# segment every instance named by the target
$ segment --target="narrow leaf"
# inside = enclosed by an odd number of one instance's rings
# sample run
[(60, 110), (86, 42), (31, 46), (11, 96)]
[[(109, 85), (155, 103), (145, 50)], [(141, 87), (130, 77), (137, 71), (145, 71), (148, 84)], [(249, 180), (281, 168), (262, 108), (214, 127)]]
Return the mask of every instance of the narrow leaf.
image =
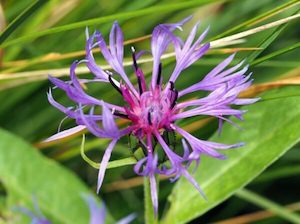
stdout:
[(255, 193), (245, 189), (240, 189), (242, 190), (237, 191), (235, 195), (242, 199), (243, 199), (256, 205), (260, 207), (268, 210), (272, 212), (285, 220), (290, 222), (293, 223), (300, 223), (300, 216), (290, 211), (284, 207), (259, 195)]
[(29, 209), (32, 205), (32, 194), (38, 199), (39, 206), (44, 212), (46, 217), (51, 220), (56, 221), (53, 223), (71, 224), (75, 223), (82, 224), (88, 223), (89, 217), (88, 207), (82, 198), (80, 193), (89, 193), (89, 189), (71, 172), (55, 162), (44, 157), (35, 149), (17, 137), (12, 135), (5, 131), (0, 130), (0, 180), (3, 184), (10, 198), (15, 198), (9, 202), (11, 207), (18, 205), (16, 203), (22, 202), (22, 206), (26, 205)]
[[(269, 99), (243, 108), (248, 110), (244, 122), (236, 122), (246, 130), (241, 132), (229, 124), (225, 124), (221, 137), (213, 136), (212, 141), (231, 143), (242, 142), (246, 143), (245, 147), (225, 152), (229, 159), (224, 161), (203, 157), (195, 177), (198, 182), (207, 196), (208, 201), (203, 200), (197, 191), (188, 182), (183, 179), (179, 180), (169, 199), (171, 204), (163, 223), (185, 223), (204, 213), (229, 197), (239, 189), (247, 184), (300, 140), (300, 122), (299, 118), (300, 114), (300, 100), (298, 87), (286, 87), (277, 90), (273, 90), (262, 95), (262, 100)], [(285, 116), (288, 112), (289, 116)]]
[(196, 0), (187, 1), (183, 2), (160, 5), (134, 11), (126, 12), (119, 13), (98, 18), (83, 21), (70, 24), (52, 28), (29, 35), (18, 38), (0, 45), (1, 47), (5, 47), (26, 42), (27, 41), (35, 39), (35, 38), (69, 30), (80, 28), (97, 24), (98, 25), (102, 23), (109, 22), (116, 20), (128, 19), (146, 15), (154, 13), (162, 13), (191, 8), (202, 5), (214, 2), (221, 1), (219, 0), (201, 0), (203, 1)]
[(0, 44), (2, 44), (17, 28), (24, 22), (35, 12), (42, 6), (49, 1), (45, 0), (37, 0), (34, 2), (25, 10), (16, 18), (10, 23), (0, 36)]

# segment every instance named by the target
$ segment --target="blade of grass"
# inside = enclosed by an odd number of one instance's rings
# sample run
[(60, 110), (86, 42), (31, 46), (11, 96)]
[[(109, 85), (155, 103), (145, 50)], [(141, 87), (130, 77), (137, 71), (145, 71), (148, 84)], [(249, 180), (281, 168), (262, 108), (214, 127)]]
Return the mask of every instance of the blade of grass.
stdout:
[(18, 38), (2, 44), (0, 46), (2, 47), (6, 47), (17, 44), (23, 43), (30, 40), (47, 35), (65, 31), (84, 27), (102, 23), (109, 22), (116, 20), (128, 19), (146, 15), (154, 13), (161, 13), (179, 10), (184, 9), (191, 8), (218, 1), (222, 0), (201, 0), (203, 1), (196, 0), (187, 1), (178, 3), (167, 4), (150, 7), (144, 9), (127, 12), (119, 13), (83, 21), (70, 24), (56, 27), (42, 31), (29, 35)]
[[(30, 66), (49, 62), (56, 61), (83, 56), (87, 53), (84, 51), (75, 51), (77, 52), (63, 53), (49, 53), (45, 55), (38, 57), (26, 60), (4, 62), (3, 67), (10, 67), (7, 69), (2, 71), (2, 73), (7, 73), (16, 72)], [(238, 48), (223, 48), (212, 50), (209, 51), (208, 54), (219, 54), (232, 53), (242, 51), (252, 51), (261, 50), (261, 48), (245, 47), (242, 47)], [(129, 41), (124, 41), (124, 46), (135, 43), (137, 43), (150, 38), (151, 36), (152, 35), (147, 35), (145, 36), (144, 36), (128, 40)], [(92, 53), (97, 53), (101, 51), (98, 49), (93, 49)]]
[[(232, 41), (235, 41), (244, 37), (252, 35), (257, 33), (286, 23), (300, 17), (300, 14), (295, 14), (297, 15), (290, 16), (283, 19), (260, 26), (240, 33), (213, 41), (210, 43), (212, 48), (215, 48), (221, 45), (228, 44)], [(63, 69), (42, 70), (7, 74), (0, 74), (0, 80), (6, 80), (22, 78), (30, 78), (35, 77), (36, 81), (37, 80), (45, 79), (50, 74), (53, 76), (59, 77), (64, 76), (69, 74), (69, 68), (61, 68)], [(85, 74), (89, 72), (88, 68), (84, 67), (78, 67), (76, 71), (78, 75)], [(160, 58), (165, 59), (174, 57), (176, 53), (173, 52), (165, 54)], [(153, 60), (151, 57), (139, 60), (138, 63), (152, 62)], [(131, 66), (133, 61), (129, 60), (124, 62), (124, 66)], [(104, 65), (106, 66), (102, 66), (102, 69), (110, 69), (110, 66)]]
[(152, 203), (151, 196), (150, 182), (148, 177), (144, 177), (144, 195), (145, 219), (145, 223), (148, 224), (156, 224), (158, 223), (157, 216), (154, 211)]
[[(39, 64), (49, 62), (61, 60), (78, 57), (86, 55), (86, 51), (75, 51), (77, 52), (63, 53), (65, 54), (57, 53), (51, 53), (35, 58), (26, 60), (16, 61), (11, 61), (6, 64), (11, 67), (11, 68), (1, 71), (4, 73), (9, 73), (18, 71), (27, 67), (30, 66)], [(150, 35), (147, 35), (136, 38), (130, 39), (126, 41), (124, 41), (124, 46), (131, 44), (140, 42), (150, 38), (152, 36)], [(100, 52), (100, 49), (93, 49), (92, 52), (95, 53)], [(2, 66), (6, 66), (5, 64)]]
[[(216, 40), (211, 42), (211, 47), (214, 48), (220, 45), (224, 45), (225, 43), (230, 44), (230, 42), (244, 37), (249, 36), (280, 25), (300, 17), (300, 13), (274, 22), (272, 22), (252, 29), (230, 36)], [(16, 73), (6, 74), (0, 74), (0, 80), (7, 80), (23, 78), (30, 78), (35, 77), (35, 80), (39, 80), (44, 79), (50, 74), (53, 76), (60, 77), (65, 76), (69, 74), (69, 68), (63, 68), (61, 69), (42, 70), (36, 71), (32, 71)], [(78, 67), (76, 71), (78, 75), (88, 73), (89, 69), (85, 67)], [(161, 59), (166, 59), (174, 57), (176, 53), (172, 52), (163, 55)], [(138, 63), (144, 63), (151, 62), (154, 60), (150, 57), (144, 59), (138, 60)], [(133, 61), (129, 60), (124, 62), (124, 66), (131, 66)], [(110, 68), (111, 66), (105, 65), (101, 68), (105, 70)]]
[(253, 34), (269, 29), (286, 23), (292, 20), (296, 19), (300, 17), (300, 14), (295, 14), (297, 15), (290, 16), (283, 19), (278, 20), (274, 22), (269, 23), (255, 28), (249, 30), (236, 34), (226, 37), (216, 40), (211, 42), (211, 46), (217, 46), (222, 43), (227, 42), (228, 42), (240, 39)]
[[(258, 47), (263, 48), (263, 50), (261, 51), (253, 52), (248, 56), (247, 61), (249, 64), (254, 65), (250, 63), (257, 58), (268, 46), (272, 44), (275, 39), (279, 36), (282, 31), (284, 31), (288, 24), (288, 23), (284, 24), (283, 24), (275, 29), (275, 31), (270, 34), (270, 35), (266, 37)], [(294, 15), (298, 13), (299, 11), (298, 9), (296, 13), (293, 13)]]
[(280, 179), (286, 177), (294, 176), (298, 176), (300, 173), (300, 166), (290, 165), (292, 166), (283, 166), (274, 170), (268, 171), (264, 173), (257, 178), (253, 181), (253, 184), (256, 184), (264, 182), (271, 181), (276, 179)]
[(0, 44), (2, 44), (17, 28), (24, 22), (35, 12), (46, 3), (49, 2), (46, 0), (38, 0), (34, 2), (17, 17), (11, 22), (0, 36)]
[(266, 209), (272, 212), (285, 220), (290, 222), (293, 223), (300, 223), (300, 216), (288, 210), (284, 207), (274, 202), (255, 193), (245, 189), (241, 189), (235, 193), (236, 196), (240, 198), (256, 205), (259, 207)]
[[(274, 214), (268, 211), (264, 210), (262, 211), (260, 211), (252, 213), (239, 216), (224, 220), (216, 222), (214, 223), (217, 224), (238, 224), (253, 223), (265, 219), (269, 218), (274, 217)], [(284, 207), (290, 211), (299, 211), (300, 209), (300, 203), (294, 203), (286, 206)]]
[(297, 43), (293, 45), (279, 50), (271, 53), (255, 60), (251, 63), (250, 63), (253, 67), (253, 65), (257, 65), (272, 58), (273, 58), (286, 53), (296, 49), (300, 47), (300, 42)]
[(222, 33), (221, 34), (214, 37), (213, 40), (218, 39), (233, 33), (243, 28), (248, 27), (249, 27), (265, 20), (286, 10), (299, 4), (300, 4), (299, 0), (293, 0), (281, 5), (276, 8), (270, 10), (260, 15), (250, 19)]

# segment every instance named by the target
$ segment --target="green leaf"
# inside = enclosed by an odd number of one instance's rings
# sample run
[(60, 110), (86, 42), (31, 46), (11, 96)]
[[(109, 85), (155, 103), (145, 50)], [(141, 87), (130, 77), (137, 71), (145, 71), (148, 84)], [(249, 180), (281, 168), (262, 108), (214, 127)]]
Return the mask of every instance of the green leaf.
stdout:
[(299, 0), (292, 0), (288, 2), (283, 4), (264, 13), (250, 19), (234, 27), (227, 30), (221, 34), (218, 35), (213, 38), (213, 40), (218, 39), (231, 34), (243, 28), (248, 27), (259, 22), (263, 21), (288, 9), (299, 4)]
[[(261, 51), (253, 52), (248, 56), (247, 61), (249, 63), (252, 65), (258, 64), (270, 58), (274, 57), (272, 54), (271, 57), (264, 57), (261, 61), (261, 59), (256, 60), (254, 63), (252, 63), (264, 50), (268, 48), (268, 46), (272, 44), (276, 39), (285, 29), (288, 25), (290, 23), (285, 23), (276, 28), (273, 32), (262, 41), (261, 44), (258, 45), (258, 47), (264, 49)], [(291, 49), (286, 50), (282, 50), (284, 51), (279, 53), (279, 54), (287, 52), (297, 48), (297, 46), (292, 46)], [(293, 13), (293, 15), (296, 15), (299, 11), (298, 9), (296, 13)]]
[(37, 198), (39, 206), (44, 212), (45, 216), (56, 223), (65, 224), (74, 224), (72, 223), (84, 224), (88, 223), (89, 217), (89, 210), (81, 195), (83, 193), (88, 193), (89, 189), (72, 173), (57, 163), (44, 157), (35, 149), (22, 140), (17, 137), (12, 135), (5, 131), (0, 129), (0, 180), (4, 185), (9, 197), (11, 207), (18, 205), (32, 208), (32, 198), (33, 194)]
[(271, 181), (288, 177), (295, 176), (299, 176), (300, 174), (300, 165), (289, 165), (285, 166), (281, 166), (281, 167), (271, 171), (265, 172), (253, 181), (252, 183), (257, 184)]
[(133, 18), (150, 14), (155, 13), (164, 13), (179, 10), (190, 8), (214, 2), (221, 1), (221, 0), (192, 0), (183, 2), (167, 4), (150, 7), (143, 9), (128, 12), (124, 12), (110, 15), (74, 23), (57, 27), (52, 28), (32, 34), (18, 38), (0, 45), (2, 47), (6, 47), (12, 45), (21, 43), (43, 36), (56, 33), (83, 27), (109, 22), (116, 20), (127, 19)]
[(218, 160), (213, 158), (203, 157), (200, 166), (196, 172), (195, 177), (205, 193), (209, 201), (204, 200), (188, 181), (182, 178), (177, 183), (170, 197), (170, 208), (164, 219), (164, 223), (185, 223), (203, 214), (229, 197), (252, 180), (258, 175), (267, 167), (279, 158), (300, 140), (300, 93), (298, 87), (287, 87), (279, 89), (273, 90), (264, 94), (261, 101), (257, 103), (243, 108), (249, 110), (245, 115), (245, 122), (235, 121), (246, 130), (240, 131), (228, 124), (224, 125), (221, 137), (213, 136), (210, 140), (218, 142), (229, 143), (245, 142), (246, 146), (234, 150), (230, 150), (223, 153), (228, 156), (227, 160)]
[(145, 223), (148, 224), (157, 224), (158, 222), (157, 217), (155, 214), (155, 213), (152, 202), (151, 196), (150, 181), (148, 177), (144, 177), (144, 192), (145, 216)]
[(293, 45), (279, 50), (271, 53), (255, 60), (250, 64), (252, 65), (256, 65), (273, 58), (286, 53), (294, 50), (300, 47), (300, 42), (297, 42), (299, 43), (293, 44)]
[(33, 3), (25, 10), (15, 19), (10, 23), (0, 36), (0, 44), (4, 42), (13, 32), (35, 12), (42, 6), (49, 1), (42, 0), (38, 0)]
[(236, 195), (238, 197), (254, 204), (264, 209), (266, 209), (277, 215), (282, 218), (292, 223), (300, 223), (300, 216), (290, 211), (283, 206), (282, 206), (259, 195), (255, 193), (245, 189), (242, 189), (238, 191), (237, 190)]

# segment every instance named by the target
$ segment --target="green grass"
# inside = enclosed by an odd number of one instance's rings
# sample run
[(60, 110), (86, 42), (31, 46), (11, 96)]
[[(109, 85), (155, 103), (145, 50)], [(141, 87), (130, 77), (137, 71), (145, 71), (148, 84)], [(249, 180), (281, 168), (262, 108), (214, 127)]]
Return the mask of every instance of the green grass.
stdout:
[[(160, 1), (154, 0), (86, 1), (82, 0), (22, 1), (5, 0), (1, 2), (5, 19), (0, 24), (7, 24), (0, 35), (0, 99), (1, 103), (0, 112), (1, 133), (0, 138), (0, 222), (13, 222), (24, 219), (23, 215), (13, 211), (12, 207), (18, 205), (32, 207), (31, 196), (35, 191), (43, 213), (54, 219), (54, 223), (66, 223), (74, 221), (80, 210), (87, 208), (75, 191), (86, 191), (95, 192), (98, 167), (109, 140), (98, 139), (90, 134), (86, 134), (85, 151), (80, 150), (81, 135), (41, 147), (40, 141), (56, 133), (59, 123), (65, 116), (47, 103), (46, 91), (52, 86), (47, 79), (49, 73), (67, 78), (72, 61), (85, 58), (81, 52), (85, 47), (85, 28), (89, 27), (91, 33), (97, 28), (108, 41), (110, 28), (117, 19), (127, 39), (131, 41), (124, 49), (126, 68), (130, 78), (136, 84), (135, 77), (131, 69), (131, 45), (138, 50), (150, 50), (150, 35), (155, 26), (160, 23), (173, 23), (193, 14), (193, 18), (184, 27), (183, 31), (175, 31), (180, 36), (185, 38), (197, 20), (201, 21), (199, 34), (210, 24), (210, 32), (206, 40), (214, 41), (284, 19), (299, 13), (300, 0), (271, 1), (242, 0), (190, 0)], [(263, 93), (261, 102), (249, 107), (245, 122), (239, 123), (246, 130), (240, 131), (226, 125), (221, 137), (214, 136), (217, 126), (215, 121), (203, 123), (197, 119), (188, 119), (180, 124), (199, 138), (232, 143), (245, 140), (248, 146), (230, 152), (227, 161), (214, 161), (205, 157), (195, 175), (208, 197), (206, 203), (192, 187), (181, 179), (176, 184), (161, 180), (159, 184), (159, 220), (163, 223), (211, 223), (250, 213), (259, 208), (274, 211), (275, 217), (254, 222), (265, 223), (299, 222), (299, 214), (288, 211), (283, 205), (299, 202), (299, 168), (300, 154), (299, 147), (300, 127), (298, 123), (299, 91), (297, 87), (283, 87)], [(222, 50), (212, 51), (182, 73), (175, 87), (180, 90), (198, 81), (209, 71), (229, 55), (228, 51), (240, 50), (231, 66), (244, 59), (250, 64), (249, 70), (253, 73), (254, 83), (265, 83), (288, 77), (297, 79), (299, 75), (299, 17), (263, 31), (248, 33), (239, 44), (224, 46)], [(98, 196), (105, 201), (109, 216), (109, 223), (134, 212), (138, 215), (134, 223), (156, 222), (151, 208), (148, 181), (143, 189), (143, 178), (139, 179), (133, 171), (133, 166), (136, 162), (135, 156), (142, 151), (133, 152), (129, 146), (127, 138), (122, 138), (113, 152), (104, 181), (104, 190)], [(102, 84), (88, 86), (88, 91), (94, 96), (120, 104), (122, 100), (110, 86)], [(163, 63), (163, 75), (165, 80), (175, 66), (175, 58), (173, 54), (166, 54)], [(141, 67), (149, 81), (152, 71), (152, 55), (146, 54), (142, 59)], [(64, 105), (72, 106), (72, 102), (59, 89), (53, 90), (55, 98)], [(62, 124), (62, 130), (75, 126), (75, 122), (67, 118)], [(98, 63), (108, 66), (98, 52), (94, 54)], [(87, 213), (77, 220), (79, 224), (86, 222)], [(87, 69), (81, 72), (81, 77), (90, 77)], [(250, 190), (239, 189), (246, 186)], [(123, 187), (120, 191), (116, 185)], [(30, 147), (29, 144), (40, 147)]]

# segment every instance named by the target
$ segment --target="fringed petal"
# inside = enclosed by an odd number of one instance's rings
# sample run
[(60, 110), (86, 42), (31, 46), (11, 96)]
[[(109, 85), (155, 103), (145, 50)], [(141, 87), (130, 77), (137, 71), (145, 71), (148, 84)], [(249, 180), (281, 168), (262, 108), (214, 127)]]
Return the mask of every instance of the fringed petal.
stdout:
[(113, 139), (110, 143), (108, 147), (106, 149), (102, 159), (101, 162), (98, 175), (97, 189), (97, 193), (99, 193), (100, 189), (101, 188), (105, 173), (110, 157), (113, 149), (118, 140), (119, 139)]
[(164, 53), (171, 42), (174, 37), (175, 39), (175, 37), (172, 32), (173, 30), (178, 29), (182, 30), (181, 26), (186, 22), (192, 18), (190, 17), (189, 17), (177, 23), (171, 24), (161, 24), (155, 27), (152, 33), (151, 46), (151, 50), (153, 58), (152, 78), (151, 85), (154, 90), (157, 81), (158, 71), (159, 69), (160, 59), (163, 53)]
[(105, 223), (106, 215), (106, 209), (104, 204), (100, 207), (97, 203), (95, 199), (92, 195), (83, 195), (83, 197), (88, 205), (89, 206), (90, 216), (90, 220), (89, 224), (96, 224)]

